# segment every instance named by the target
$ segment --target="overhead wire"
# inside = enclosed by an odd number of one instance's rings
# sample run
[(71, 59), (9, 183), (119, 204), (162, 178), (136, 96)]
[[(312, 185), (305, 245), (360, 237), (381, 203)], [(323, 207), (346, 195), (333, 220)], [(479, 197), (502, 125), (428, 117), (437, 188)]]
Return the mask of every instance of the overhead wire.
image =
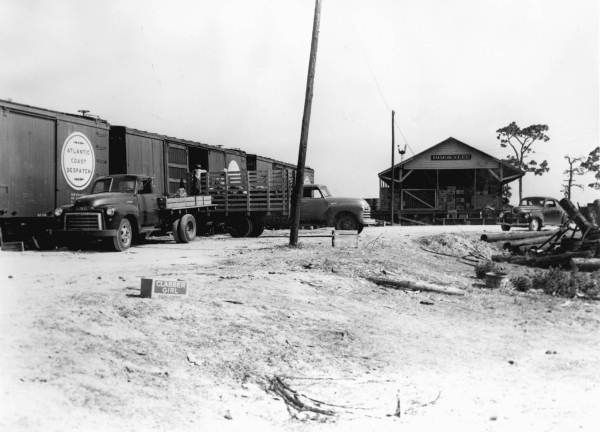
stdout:
[[(372, 68), (362, 42), (362, 39), (353, 18), (350, 19), (351, 23), (354, 28), (354, 33), (359, 37), (358, 44), (365, 63), (377, 90), (382, 103), (388, 111), (393, 111), (385, 96), (382, 90), (378, 79)], [(406, 148), (408, 148), (413, 155), (415, 154), (406, 137), (404, 133), (398, 124), (398, 122), (394, 122), (394, 128), (398, 131), (404, 142)], [(400, 148), (398, 144), (397, 148), (400, 153)]]

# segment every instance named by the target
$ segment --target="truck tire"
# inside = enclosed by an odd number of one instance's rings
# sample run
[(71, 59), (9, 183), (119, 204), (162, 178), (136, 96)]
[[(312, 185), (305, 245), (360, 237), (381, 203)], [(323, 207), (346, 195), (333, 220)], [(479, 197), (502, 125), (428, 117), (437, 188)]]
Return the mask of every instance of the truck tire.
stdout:
[(174, 241), (177, 243), (182, 243), (182, 242), (179, 231), (180, 220), (179, 218), (172, 222), (171, 229)]
[(338, 230), (359, 230), (359, 224), (355, 216), (350, 213), (342, 213), (336, 217), (336, 221), (335, 228)]
[(196, 221), (193, 215), (189, 214), (186, 214), (181, 217), (179, 221), (178, 230), (179, 238), (182, 243), (188, 243), (191, 241), (193, 241), (196, 236)]
[(264, 231), (265, 226), (263, 221), (261, 220), (253, 220), (252, 223), (253, 226), (251, 231), (249, 235), (251, 237), (259, 237)]
[(241, 218), (236, 218), (230, 221), (229, 228), (229, 232), (231, 236), (236, 238), (247, 237), (251, 234), (253, 227), (252, 220), (248, 217), (239, 217)]
[(112, 238), (112, 242), (110, 244), (113, 250), (118, 251), (123, 251), (128, 249), (131, 245), (132, 240), (133, 236), (133, 232), (132, 227), (130, 221), (126, 218), (122, 218), (117, 229), (117, 233), (115, 237)]

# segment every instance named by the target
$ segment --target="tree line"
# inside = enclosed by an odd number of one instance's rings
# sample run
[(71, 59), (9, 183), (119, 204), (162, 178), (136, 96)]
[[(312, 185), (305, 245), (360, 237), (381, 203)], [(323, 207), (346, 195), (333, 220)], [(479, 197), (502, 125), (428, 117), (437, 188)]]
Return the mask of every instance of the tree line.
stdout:
[[(505, 160), (511, 165), (527, 173), (541, 176), (550, 170), (547, 160), (539, 162), (533, 158), (535, 151), (534, 146), (548, 142), (550, 138), (547, 133), (549, 129), (548, 125), (542, 124), (533, 124), (524, 128), (520, 128), (515, 121), (497, 130), (497, 138), (502, 148), (507, 148), (510, 152)], [(583, 189), (584, 185), (578, 182), (580, 177), (589, 174), (593, 174), (595, 180), (586, 186), (600, 191), (600, 146), (595, 148), (585, 156), (568, 154), (564, 156), (567, 162), (567, 167), (563, 172), (564, 176), (561, 191), (566, 198), (570, 200), (573, 188)], [(503, 197), (510, 198), (512, 193), (509, 185), (503, 185)], [(522, 198), (522, 177), (520, 177), (518, 182), (519, 202)]]

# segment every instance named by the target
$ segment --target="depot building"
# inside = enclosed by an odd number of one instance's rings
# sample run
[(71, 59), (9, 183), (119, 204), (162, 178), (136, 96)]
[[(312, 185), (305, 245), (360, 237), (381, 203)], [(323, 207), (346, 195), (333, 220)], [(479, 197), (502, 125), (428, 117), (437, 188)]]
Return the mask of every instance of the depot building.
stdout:
[(392, 209), (391, 190), (392, 180), (394, 184), (394, 221), (419, 221), (427, 223), (485, 223), (485, 218), (491, 214), (486, 208), (500, 209), (502, 205), (502, 186), (518, 179), (524, 175), (523, 171), (476, 148), (451, 137), (412, 157), (379, 173), (380, 187), (379, 209), (384, 214), (390, 215)]

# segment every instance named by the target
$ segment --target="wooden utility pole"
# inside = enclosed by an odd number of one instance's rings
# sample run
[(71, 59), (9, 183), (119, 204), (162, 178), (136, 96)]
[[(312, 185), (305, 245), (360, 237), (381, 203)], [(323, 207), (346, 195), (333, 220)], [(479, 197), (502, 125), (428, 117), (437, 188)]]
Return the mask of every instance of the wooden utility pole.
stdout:
[(318, 43), (318, 39), (320, 20), (321, 0), (315, 0), (315, 5), (311, 47), (306, 87), (304, 108), (299, 149), (295, 183), (294, 191), (292, 197), (292, 208), (290, 238), (290, 246), (297, 246), (298, 240), (298, 233), (300, 218), (300, 206), (303, 194), (304, 172), (311, 111), (316, 60)]
[(391, 219), (391, 225), (395, 224), (394, 223), (394, 216), (395, 194), (395, 178), (394, 174), (395, 156), (395, 132), (394, 128), (395, 124), (395, 111), (392, 110), (392, 116), (391, 129), (392, 134), (391, 157), (391, 197), (390, 201)]

